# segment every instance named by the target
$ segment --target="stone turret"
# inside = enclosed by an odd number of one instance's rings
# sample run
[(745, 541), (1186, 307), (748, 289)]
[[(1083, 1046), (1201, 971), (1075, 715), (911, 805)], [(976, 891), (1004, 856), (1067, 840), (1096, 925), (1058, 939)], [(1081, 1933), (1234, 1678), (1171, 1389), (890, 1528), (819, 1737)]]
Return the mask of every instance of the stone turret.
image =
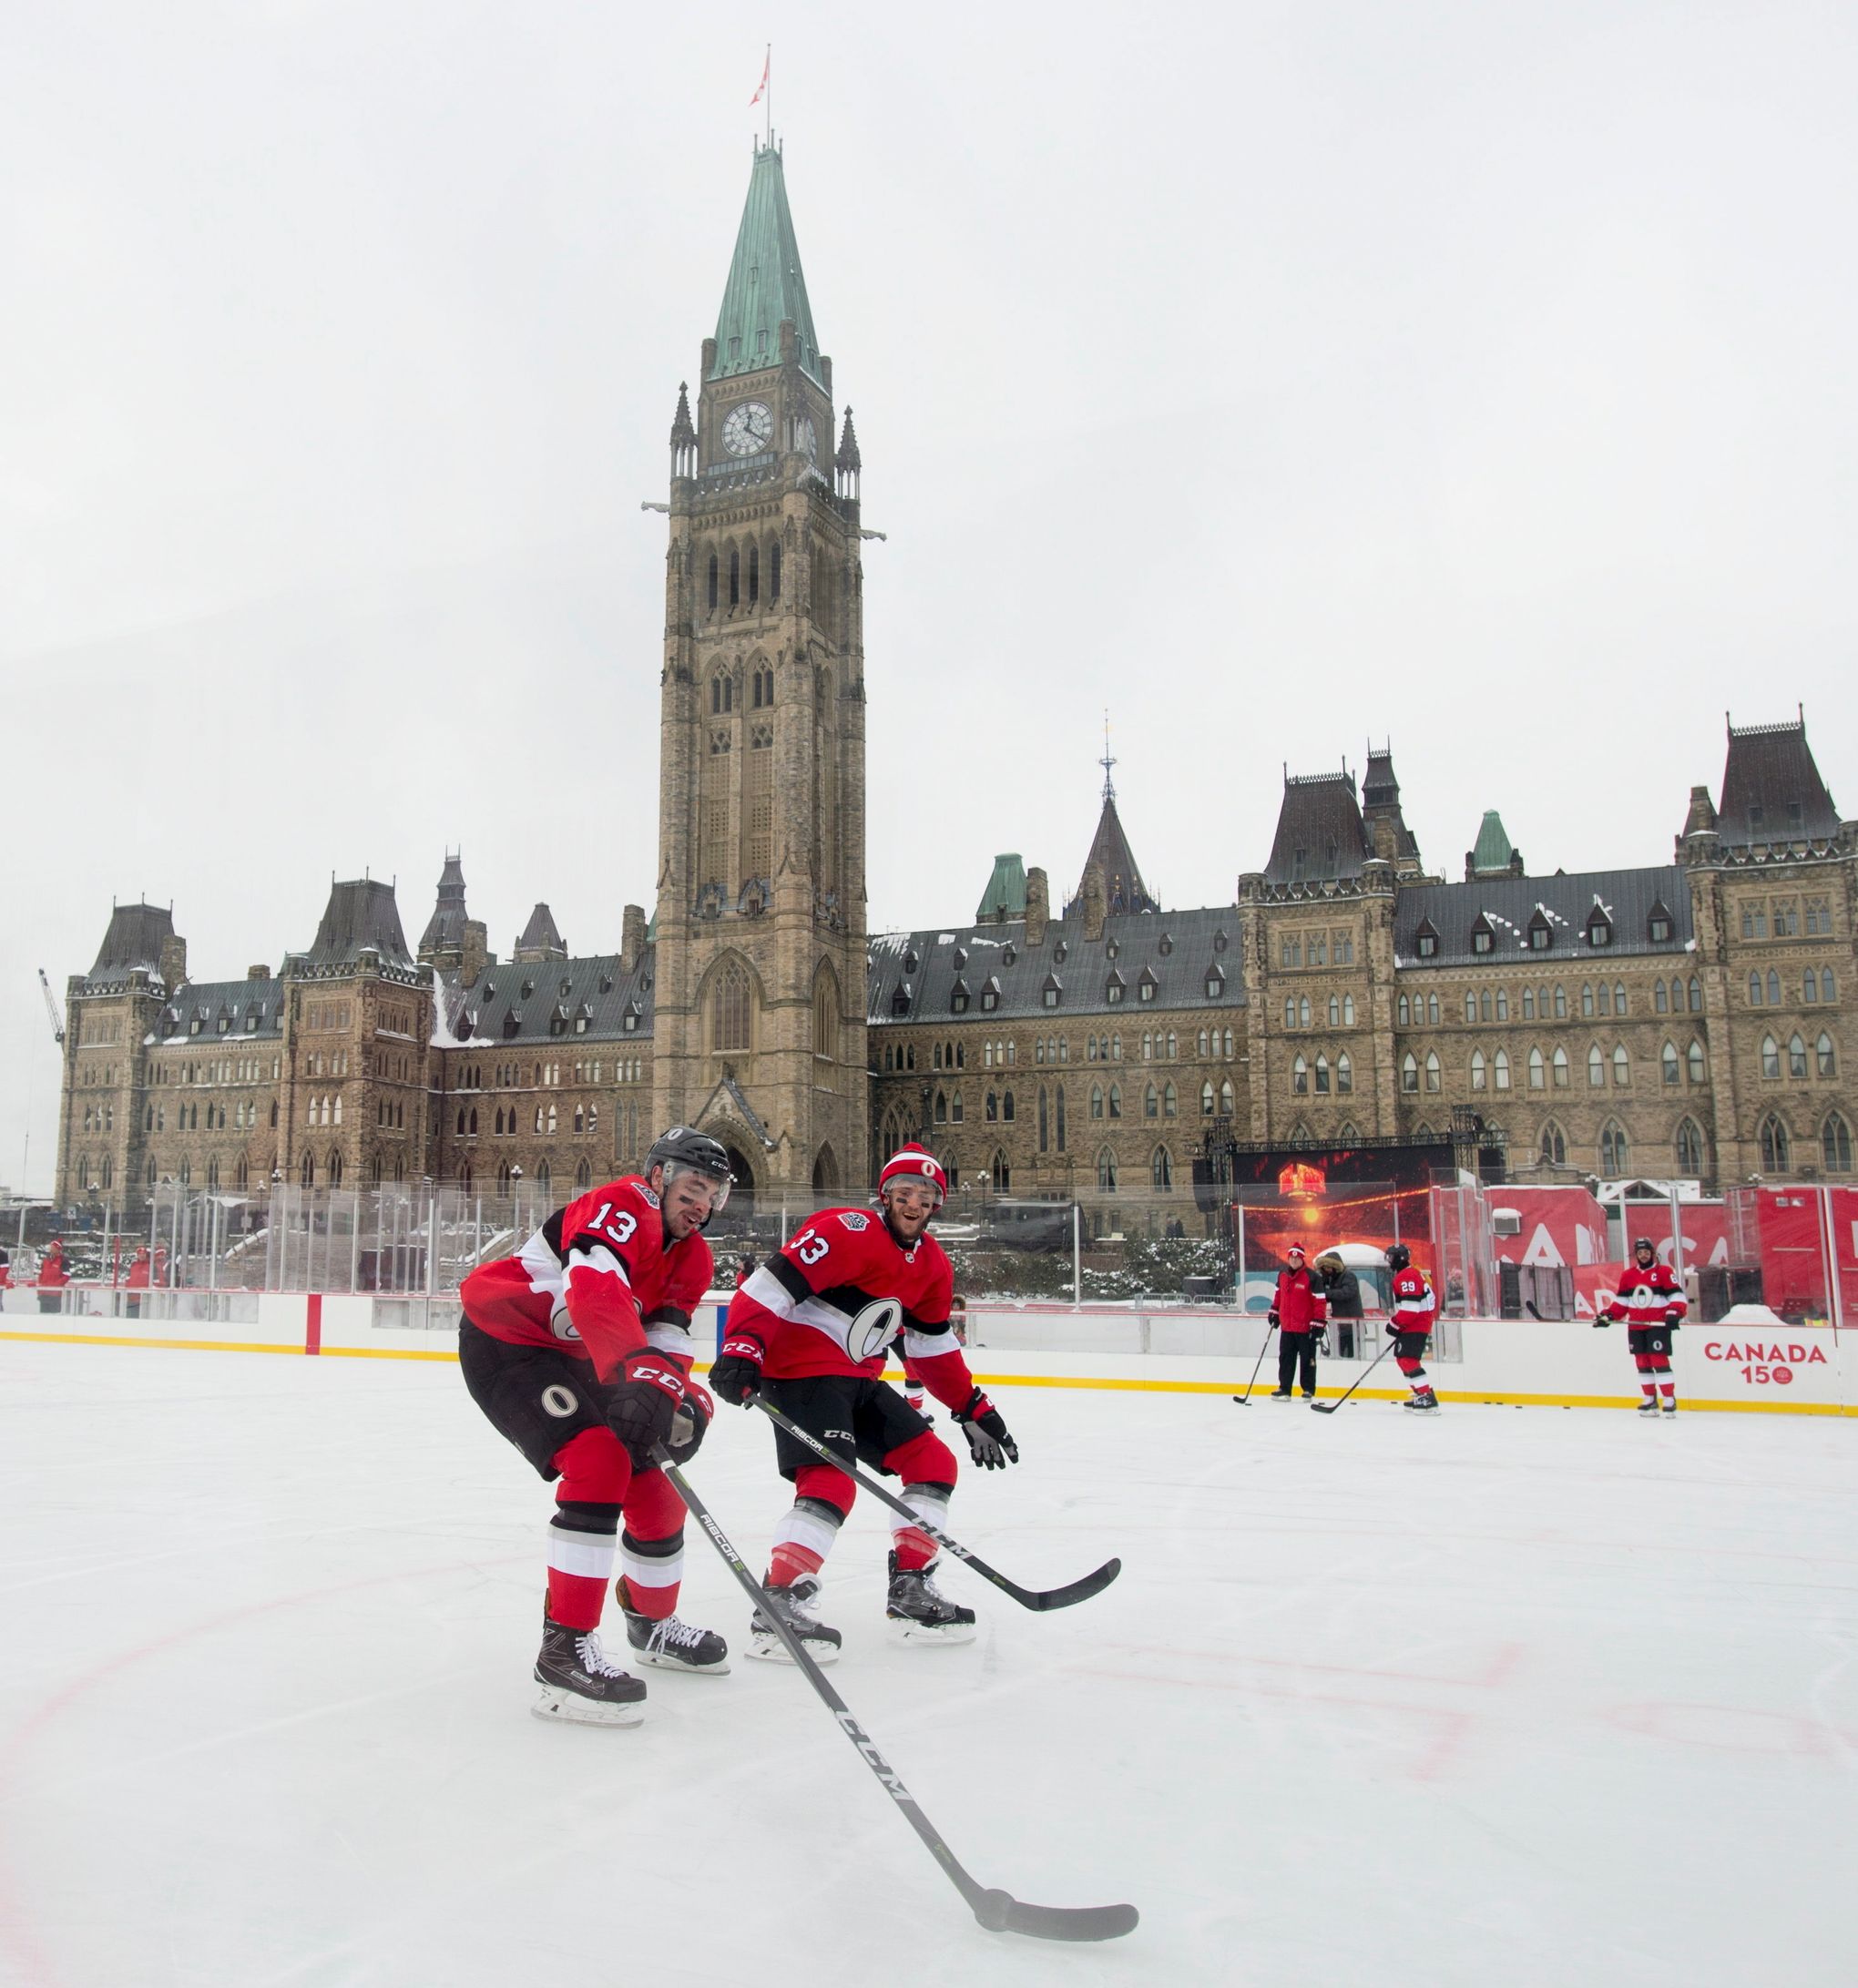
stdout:
[(1026, 943), (1031, 947), (1042, 946), (1045, 942), (1049, 915), (1049, 895), (1047, 876), (1044, 869), (1035, 866), (1025, 872), (1025, 911)]
[(620, 965), (628, 972), (636, 968), (647, 944), (647, 927), (642, 906), (628, 903), (623, 908)]

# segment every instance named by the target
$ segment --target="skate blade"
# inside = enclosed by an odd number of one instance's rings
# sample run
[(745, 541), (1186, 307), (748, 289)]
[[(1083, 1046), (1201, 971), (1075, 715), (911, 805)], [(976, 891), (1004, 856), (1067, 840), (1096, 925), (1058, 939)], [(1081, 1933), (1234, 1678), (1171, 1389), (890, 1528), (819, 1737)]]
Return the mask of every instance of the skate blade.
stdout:
[(635, 1727), (643, 1723), (645, 1708), (643, 1700), (619, 1704), (597, 1703), (561, 1687), (545, 1685), (536, 1702), (531, 1708), (532, 1717), (551, 1723), (575, 1723), (614, 1728)]
[(932, 1626), (916, 1623), (903, 1618), (888, 1617), (893, 1640), (904, 1644), (930, 1646), (934, 1645), (956, 1646), (972, 1642), (977, 1635), (977, 1624), (961, 1623)]
[(693, 1664), (669, 1656), (649, 1655), (635, 1649), (631, 1654), (633, 1660), (641, 1665), (691, 1676), (720, 1676), (729, 1674), (730, 1667), (726, 1657), (715, 1664), (708, 1665)]
[[(779, 1637), (771, 1632), (760, 1632), (750, 1630), (746, 1654), (751, 1658), (793, 1666), (793, 1659)], [(839, 1646), (802, 1637), (802, 1646), (816, 1664), (824, 1667), (836, 1661), (841, 1654)]]

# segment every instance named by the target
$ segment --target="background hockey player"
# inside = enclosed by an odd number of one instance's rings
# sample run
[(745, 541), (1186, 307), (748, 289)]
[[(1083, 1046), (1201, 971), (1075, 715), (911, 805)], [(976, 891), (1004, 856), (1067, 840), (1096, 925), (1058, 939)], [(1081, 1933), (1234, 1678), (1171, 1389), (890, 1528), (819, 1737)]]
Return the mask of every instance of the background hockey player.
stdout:
[(1393, 1274), (1390, 1296), (1390, 1332), (1394, 1338), (1395, 1361), (1410, 1385), (1411, 1396), (1404, 1406), (1421, 1412), (1435, 1412), (1440, 1405), (1423, 1368), (1423, 1358), (1436, 1316), (1436, 1296), (1424, 1272), (1413, 1265), (1408, 1247), (1396, 1242), (1386, 1249), (1386, 1260)]
[(54, 1238), (40, 1259), (37, 1272), (40, 1313), (58, 1313), (62, 1309), (64, 1290), (71, 1282), (64, 1257), (62, 1239)]
[[(946, 1255), (925, 1230), (946, 1195), (945, 1176), (932, 1154), (909, 1147), (893, 1155), (881, 1171), (878, 1208), (822, 1209), (761, 1269), (731, 1303), (729, 1334), (710, 1377), (719, 1399), (745, 1407), (758, 1393), (838, 1454), (903, 1480), (904, 1501), (917, 1515), (942, 1528), (957, 1473), (955, 1455), (882, 1375), (896, 1336), (929, 1392), (949, 1408), (979, 1466), (1000, 1469), (1019, 1455), (1003, 1419), (975, 1382), (949, 1326), (952, 1272)], [(777, 1466), (794, 1486), (793, 1504), (778, 1526), (766, 1582), (771, 1603), (819, 1661), (831, 1661), (839, 1651), (840, 1633), (817, 1619), (818, 1574), (855, 1498), (853, 1480), (777, 1427)], [(927, 1534), (901, 1515), (893, 1515), (887, 1615), (905, 1641), (965, 1642), (975, 1634), (975, 1613), (943, 1597), (932, 1581), (937, 1549)], [(758, 1610), (750, 1624), (750, 1655), (785, 1659), (778, 1636)]]
[(692, 1313), (712, 1279), (713, 1259), (701, 1228), (726, 1202), (731, 1178), (722, 1146), (691, 1128), (674, 1127), (651, 1147), (643, 1177), (625, 1177), (582, 1196), (552, 1215), (514, 1256), (475, 1270), (462, 1287), (461, 1361), (469, 1392), (490, 1421), (557, 1490), (551, 1528), (543, 1644), (534, 1673), (544, 1687), (536, 1715), (603, 1724), (637, 1724), (646, 1687), (606, 1657), (597, 1632), (618, 1542), (622, 1573), (617, 1586), (631, 1648), (649, 1666), (715, 1674), (728, 1669), (724, 1639), (682, 1623), (675, 1614), (683, 1562), (684, 1505), (650, 1455), (658, 1443), (681, 1464), (696, 1452), (711, 1414), (708, 1395), (690, 1379)]
[(1679, 1282), (1669, 1267), (1658, 1261), (1654, 1243), (1642, 1236), (1634, 1241), (1634, 1261), (1622, 1272), (1613, 1303), (1593, 1321), (1597, 1330), (1622, 1320), (1628, 1326), (1628, 1346), (1639, 1374), (1642, 1394), (1639, 1414), (1653, 1415), (1661, 1412), (1676, 1414), (1675, 1381), (1671, 1365), (1672, 1338), (1687, 1310), (1687, 1301)]
[(1302, 1396), (1306, 1401), (1316, 1398), (1315, 1364), (1318, 1334), (1326, 1316), (1326, 1304), (1321, 1282), (1308, 1268), (1305, 1249), (1294, 1243), (1288, 1249), (1286, 1267), (1279, 1274), (1268, 1321), (1280, 1331), (1278, 1385), (1271, 1399), (1287, 1401), (1292, 1399), (1292, 1386), (1301, 1367)]

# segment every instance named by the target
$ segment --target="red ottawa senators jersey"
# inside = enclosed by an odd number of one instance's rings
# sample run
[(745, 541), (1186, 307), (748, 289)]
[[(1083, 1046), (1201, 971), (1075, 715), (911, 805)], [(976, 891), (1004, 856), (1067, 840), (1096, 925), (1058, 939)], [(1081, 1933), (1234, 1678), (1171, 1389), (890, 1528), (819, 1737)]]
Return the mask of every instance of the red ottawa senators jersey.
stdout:
[(925, 1233), (907, 1251), (899, 1246), (879, 1210), (837, 1208), (818, 1212), (779, 1254), (756, 1271), (730, 1305), (728, 1330), (753, 1332), (767, 1346), (764, 1371), (772, 1379), (791, 1379), (826, 1374), (881, 1376), (891, 1344), (902, 1334), (902, 1349), (936, 1398), (954, 1408), (965, 1405), (975, 1386), (949, 1323), (953, 1269), (940, 1245)]
[(575, 1358), (590, 1358), (599, 1379), (609, 1380), (626, 1357), (649, 1345), (689, 1371), (694, 1350), (689, 1328), (692, 1315), (712, 1279), (712, 1253), (700, 1231), (669, 1244), (658, 1198), (640, 1177), (628, 1177), (587, 1192), (550, 1216), (515, 1255), (479, 1268), (466, 1279), (460, 1292), (466, 1315), (487, 1334), (508, 1342), (550, 1346)]
[(1436, 1297), (1424, 1273), (1414, 1266), (1410, 1265), (1393, 1275), (1391, 1301), (1391, 1325), (1394, 1330), (1404, 1332), (1432, 1331), (1436, 1310)]
[(1636, 1328), (1663, 1325), (1673, 1311), (1680, 1317), (1687, 1311), (1687, 1299), (1669, 1267), (1657, 1262), (1649, 1269), (1641, 1269), (1635, 1261), (1623, 1269), (1615, 1299), (1605, 1315), (1612, 1320), (1624, 1320)]

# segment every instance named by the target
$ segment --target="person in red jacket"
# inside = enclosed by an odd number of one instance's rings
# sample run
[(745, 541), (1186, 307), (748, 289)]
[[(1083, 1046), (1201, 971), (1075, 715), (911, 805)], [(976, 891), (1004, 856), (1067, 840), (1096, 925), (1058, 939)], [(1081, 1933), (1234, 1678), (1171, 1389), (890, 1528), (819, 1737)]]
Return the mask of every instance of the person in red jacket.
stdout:
[(39, 1309), (42, 1313), (56, 1313), (62, 1310), (62, 1290), (71, 1281), (65, 1263), (61, 1239), (55, 1238), (41, 1257), (38, 1269)]
[[(841, 1208), (818, 1211), (731, 1302), (728, 1335), (710, 1378), (719, 1400), (745, 1408), (758, 1393), (836, 1454), (902, 1480), (903, 1503), (930, 1524), (943, 1525), (957, 1473), (955, 1455), (882, 1375), (897, 1336), (926, 1390), (950, 1410), (980, 1468), (1005, 1468), (1019, 1453), (996, 1409), (975, 1382), (950, 1327), (953, 1267), (926, 1228), (946, 1196), (945, 1175), (932, 1154), (905, 1147), (881, 1169), (878, 1209)], [(842, 1638), (813, 1614), (821, 1567), (856, 1498), (853, 1479), (777, 1426), (776, 1464), (795, 1489), (792, 1506), (778, 1525), (766, 1583), (770, 1605), (819, 1661), (835, 1658)], [(926, 1532), (900, 1514), (893, 1516), (887, 1616), (903, 1642), (966, 1643), (975, 1634), (975, 1611), (946, 1600), (932, 1583), (938, 1548)], [(750, 1622), (750, 1656), (787, 1660), (778, 1634), (759, 1608)]]
[(713, 1259), (701, 1229), (726, 1201), (731, 1178), (725, 1149), (714, 1139), (682, 1126), (662, 1135), (648, 1150), (644, 1175), (622, 1178), (583, 1195), (553, 1214), (514, 1256), (476, 1269), (463, 1283), (460, 1360), (468, 1390), (489, 1421), (557, 1491), (549, 1552), (543, 1640), (534, 1674), (543, 1689), (535, 1715), (591, 1724), (637, 1725), (647, 1687), (606, 1656), (597, 1633), (618, 1545), (622, 1573), (617, 1585), (631, 1648), (644, 1664), (690, 1673), (720, 1674), (729, 1668), (722, 1637), (682, 1623), (675, 1614), (683, 1565), (683, 1503), (652, 1456), (658, 1444), (680, 1465), (695, 1453), (711, 1417), (709, 1395), (692, 1380), (691, 1315), (713, 1279)]
[(1390, 1331), (1394, 1339), (1395, 1361), (1409, 1383), (1411, 1397), (1404, 1405), (1410, 1410), (1424, 1412), (1436, 1412), (1440, 1405), (1424, 1370), (1423, 1358), (1436, 1316), (1436, 1296), (1424, 1272), (1413, 1265), (1407, 1246), (1396, 1242), (1386, 1249), (1386, 1260), (1393, 1273), (1390, 1299)]
[(149, 1250), (145, 1246), (137, 1248), (131, 1259), (126, 1279), (128, 1317), (140, 1317), (143, 1303), (142, 1293), (149, 1290), (151, 1272)]
[(1287, 1251), (1287, 1267), (1279, 1273), (1268, 1321), (1280, 1330), (1279, 1383), (1271, 1399), (1283, 1401), (1292, 1399), (1292, 1383), (1301, 1366), (1302, 1397), (1308, 1402), (1315, 1399), (1315, 1363), (1318, 1336), (1328, 1314), (1322, 1285), (1308, 1268), (1305, 1249), (1293, 1243)]
[(1649, 1416), (1662, 1413), (1676, 1414), (1675, 1381), (1671, 1365), (1672, 1337), (1687, 1311), (1687, 1300), (1671, 1268), (1659, 1262), (1652, 1239), (1641, 1236), (1634, 1241), (1634, 1261), (1623, 1270), (1612, 1304), (1593, 1321), (1597, 1330), (1623, 1320), (1628, 1325), (1628, 1346), (1639, 1375), (1643, 1398), (1638, 1412)]

